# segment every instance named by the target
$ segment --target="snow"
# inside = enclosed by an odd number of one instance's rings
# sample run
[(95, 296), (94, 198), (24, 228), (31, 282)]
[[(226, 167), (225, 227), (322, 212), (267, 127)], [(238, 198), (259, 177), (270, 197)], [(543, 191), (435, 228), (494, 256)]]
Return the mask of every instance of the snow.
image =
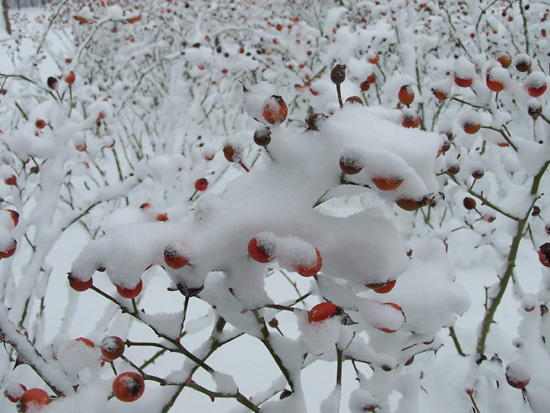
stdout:
[[(15, 255), (0, 261), (0, 328), (8, 351), (0, 360), (3, 387), (18, 383), (64, 393), (41, 411), (156, 411), (171, 403), (174, 410), (213, 411), (250, 411), (235, 398), (211, 397), (213, 393), (240, 394), (264, 412), (359, 411), (376, 406), (380, 412), (461, 412), (473, 408), (468, 388), (481, 411), (520, 412), (548, 410), (548, 339), (548, 269), (540, 265), (536, 249), (547, 240), (548, 205), (546, 167), (549, 160), (547, 94), (534, 97), (527, 86), (544, 87), (548, 79), (542, 57), (550, 52), (547, 42), (540, 41), (544, 7), (536, 2), (523, 11), (484, 1), (480, 4), (391, 2), (243, 2), (137, 2), (130, 6), (95, 3), (78, 9), (70, 2), (9, 13), (15, 35), (2, 34), (0, 67), (1, 177), (17, 176), (17, 186), (0, 185), (0, 249), (18, 241)], [(165, 386), (148, 379), (145, 395), (133, 404), (110, 399), (113, 372), (109, 362), (102, 368), (100, 352), (70, 338), (88, 336), (98, 343), (111, 334), (135, 341), (113, 365), (117, 372), (136, 369), (170, 383)], [(270, 127), (272, 140), (265, 148), (254, 144), (253, 132), (266, 123), (262, 110), (272, 95), (281, 96), (289, 107), (287, 121)], [(346, 65), (346, 79), (341, 85), (342, 98), (358, 95), (366, 105), (339, 105), (330, 73), (335, 64)], [(253, 236), (274, 243), (273, 260), (264, 264), (251, 259), (246, 248)], [(317, 303), (330, 301), (341, 311), (321, 323), (307, 323), (308, 311)], [(171, 269), (163, 259), (169, 244), (190, 259), (185, 268)], [(513, 44), (517, 53), (510, 69), (495, 66), (495, 57)], [(120, 299), (113, 285), (133, 289), (141, 280), (145, 288), (133, 301)], [(483, 317), (499, 299), (484, 347), (479, 350)], [(66, 273), (84, 282), (93, 276), (94, 288), (84, 292), (70, 291)], [(523, 400), (522, 392), (506, 384), (506, 373), (531, 379)], [(408, 109), (396, 100), (400, 86), (411, 85), (416, 97)], [(385, 191), (374, 185), (377, 176), (404, 179), (397, 189)], [(323, 261), (318, 275), (302, 278), (295, 270), (317, 262), (317, 253)], [(403, 211), (396, 200), (433, 200), (416, 211)], [(306, 130), (305, 118), (315, 112), (326, 116), (318, 131)], [(342, 157), (363, 167), (358, 174), (343, 174), (338, 163)], [(502, 93), (490, 93), (484, 80), (484, 75), (506, 84)], [(419, 128), (401, 127), (402, 114), (422, 117)], [(462, 131), (463, 123), (480, 123), (484, 128), (473, 136)], [(474, 79), (471, 88), (454, 87), (453, 76)], [(206, 191), (195, 193), (194, 181), (204, 177), (211, 183)], [(395, 279), (395, 288), (382, 295), (372, 288)], [(237, 153), (231, 165), (221, 151), (229, 143)], [(179, 385), (192, 379), (207, 395), (184, 386), (179, 398)], [(370, 74), (377, 78), (364, 93), (358, 87)], [(477, 209), (465, 210), (463, 198), (474, 197)], [(514, 66), (531, 61), (533, 72), (520, 72)], [(508, 265), (515, 270), (501, 298)], [(444, 90), (448, 99), (437, 101), (430, 90)], [(16, 228), (7, 208), (22, 214)], [(70, 86), (62, 79), (73, 70), (77, 80)], [(527, 108), (541, 108), (542, 114), (532, 119)], [(55, 91), (46, 82), (51, 75), (59, 80)], [(455, 164), (461, 170), (451, 176), (445, 172)], [(1, 400), (2, 411), (14, 408), (7, 400)], [(160, 213), (168, 215), (168, 222), (155, 221)], [(541, 209), (537, 216), (529, 215), (534, 204)], [(342, 378), (335, 378), (340, 355)], [(488, 359), (476, 364), (478, 350)], [(46, 127), (38, 129), (35, 120), (44, 119)], [(524, 19), (532, 29), (523, 34)]]

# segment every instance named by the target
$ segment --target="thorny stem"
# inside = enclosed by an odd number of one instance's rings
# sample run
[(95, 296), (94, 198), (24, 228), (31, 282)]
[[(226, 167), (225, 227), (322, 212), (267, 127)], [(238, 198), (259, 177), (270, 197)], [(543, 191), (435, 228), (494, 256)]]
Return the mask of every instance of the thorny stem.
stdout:
[[(513, 221), (518, 221), (521, 220), (517, 217), (507, 212), (506, 212), (494, 204), (486, 198), (480, 193), (478, 193), (472, 190), (473, 189), (468, 189), (467, 192), (478, 199), (485, 205), (489, 207), (510, 219), (515, 220)], [(456, 183), (460, 185), (458, 181), (454, 176), (449, 174), (450, 178)]]
[(272, 346), (270, 342), (270, 334), (264, 319), (261, 316), (257, 310), (254, 310), (253, 313), (261, 328), (262, 339), (261, 340), (273, 358), (275, 362), (278, 366), (281, 372), (287, 381), (293, 392), (295, 389), (295, 385), (293, 380), (290, 376), (289, 370), (285, 367), (283, 362)]
[[(503, 297), (510, 279), (512, 278), (516, 262), (517, 255), (522, 238), (523, 239), (525, 228), (534, 204), (537, 198), (535, 198), (527, 212), (522, 219), (518, 221), (517, 225), (516, 234), (514, 235), (507, 259), (507, 266), (504, 274), (500, 279), (498, 287), (498, 291), (495, 297), (489, 300), (485, 314), (481, 324), (481, 329), (477, 344), (476, 351), (477, 354), (484, 354), (486, 347), (486, 340), (490, 330), (491, 325), (494, 321), (494, 317), (497, 309)], [(535, 197), (539, 190), (540, 182), (550, 163), (548, 160), (543, 166), (537, 175), (533, 179), (530, 192), (531, 196)]]
[(134, 313), (125, 307), (112, 297), (104, 292), (98, 288), (92, 285), (90, 288), (95, 292), (101, 295), (105, 298), (119, 306), (123, 311), (142, 322), (154, 331), (157, 336), (163, 338), (168, 341), (176, 347), (178, 351), (184, 355), (196, 364), (211, 374), (215, 372), (215, 370), (189, 351), (176, 339), (174, 339), (164, 334), (159, 331), (153, 326), (143, 321), (140, 317), (140, 311)]

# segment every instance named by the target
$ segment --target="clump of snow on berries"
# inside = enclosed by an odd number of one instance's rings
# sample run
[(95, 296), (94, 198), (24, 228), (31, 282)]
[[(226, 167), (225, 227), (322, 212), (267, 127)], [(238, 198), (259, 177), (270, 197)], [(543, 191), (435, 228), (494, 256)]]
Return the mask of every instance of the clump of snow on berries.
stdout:
[(358, 308), (360, 314), (363, 320), (368, 324), (379, 329), (385, 329), (389, 331), (396, 331), (400, 329), (405, 322), (405, 316), (403, 312), (397, 308), (387, 303), (381, 303), (373, 301), (364, 300), (359, 303)]
[(67, 341), (61, 342), (54, 346), (55, 354), (60, 365), (65, 372), (71, 377), (75, 378), (78, 373), (84, 369), (94, 364), (99, 364), (100, 356), (100, 352), (98, 348), (89, 346), (85, 342), (77, 340), (71, 340)]
[(463, 128), (467, 125), (480, 125), (482, 121), (481, 115), (476, 111), (474, 110), (468, 110), (461, 113), (461, 114), (458, 121), (460, 126)]
[(534, 310), (539, 301), (536, 295), (532, 294), (525, 294), (521, 301), (521, 306), (525, 311), (529, 312)]
[(453, 325), (457, 315), (463, 315), (470, 306), (470, 301), (465, 289), (454, 281), (454, 274), (445, 251), (445, 246), (440, 240), (432, 239), (425, 241), (413, 241), (409, 245), (413, 252), (409, 267), (398, 279), (395, 288), (383, 297), (386, 300), (400, 304), (408, 319), (402, 329), (420, 334), (434, 334), (443, 326), (449, 326)]
[(351, 413), (363, 413), (367, 411), (375, 411), (375, 408), (380, 406), (375, 396), (365, 389), (360, 388), (353, 391), (350, 395), (348, 406)]
[(288, 270), (294, 270), (299, 266), (304, 266), (308, 267), (315, 263), (317, 259), (315, 248), (312, 245), (297, 237), (291, 236), (282, 238), (277, 241), (275, 254), (280, 266)]
[(473, 63), (465, 57), (461, 55), (455, 62), (454, 70), (455, 76), (461, 79), (472, 79), (475, 77), (476, 73), (475, 67)]
[(310, 352), (316, 354), (328, 353), (331, 354), (335, 351), (335, 345), (339, 338), (342, 325), (336, 317), (331, 317), (319, 322), (309, 323), (307, 312), (300, 312), (297, 317), (298, 328), (300, 332), (300, 338), (307, 346)]
[[(132, 289), (136, 287), (142, 274), (150, 265), (162, 263), (163, 253), (168, 240), (177, 238), (177, 226), (162, 222), (131, 224), (118, 228), (106, 236), (97, 239), (88, 244), (82, 251), (73, 264), (71, 272), (73, 276), (81, 280), (87, 280), (99, 266), (105, 268), (108, 275), (112, 282), (123, 288)], [(120, 251), (121, 253), (113, 255), (112, 251)]]
[(246, 90), (244, 91), (243, 104), (245, 110), (249, 116), (258, 121), (264, 123), (263, 116), (263, 105), (267, 98), (273, 95), (276, 95), (276, 87), (268, 82), (261, 82), (251, 86), (245, 86)]
[(12, 382), (5, 387), (4, 394), (11, 399), (16, 400), (20, 398), (25, 391), (25, 389), (20, 383)]

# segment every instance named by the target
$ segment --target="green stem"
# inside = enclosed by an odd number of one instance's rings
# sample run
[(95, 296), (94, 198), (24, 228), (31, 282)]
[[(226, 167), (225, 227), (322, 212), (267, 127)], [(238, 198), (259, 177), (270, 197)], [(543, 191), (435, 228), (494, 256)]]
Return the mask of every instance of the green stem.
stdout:
[[(510, 280), (513, 276), (517, 255), (521, 241), (523, 238), (526, 225), (536, 198), (535, 198), (524, 217), (518, 221), (515, 235), (514, 235), (507, 259), (507, 264), (505, 272), (500, 280), (496, 296), (489, 301), (484, 317), (481, 324), (481, 330), (476, 349), (477, 354), (484, 354), (486, 347), (486, 342), (490, 329), (491, 325), (494, 321), (494, 317), (498, 307), (500, 304)], [(541, 169), (538, 174), (534, 177), (530, 192), (531, 196), (535, 197), (539, 190), (540, 182), (550, 163), (546, 162)]]

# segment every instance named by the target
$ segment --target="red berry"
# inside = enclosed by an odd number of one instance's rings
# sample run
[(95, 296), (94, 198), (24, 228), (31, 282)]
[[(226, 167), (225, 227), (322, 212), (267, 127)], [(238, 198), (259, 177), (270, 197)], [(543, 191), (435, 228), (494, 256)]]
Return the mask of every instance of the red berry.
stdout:
[(169, 221), (168, 217), (166, 213), (160, 213), (162, 214), (158, 214), (155, 220), (158, 222), (167, 222)]
[(195, 181), (195, 189), (198, 191), (205, 191), (207, 188), (209, 184), (208, 180), (205, 178), (201, 178)]
[(21, 397), (27, 389), (23, 384), (19, 383), (10, 383), (6, 388), (4, 392), (5, 397), (6, 397), (13, 403), (15, 403), (19, 401)]
[(78, 150), (76, 151), (82, 152), (86, 151), (87, 147), (86, 141), (81, 144), (74, 145), (76, 146), (74, 147)]
[(81, 292), (85, 291), (90, 288), (93, 284), (93, 280), (91, 276), (89, 280), (85, 281), (80, 280), (72, 275), (72, 273), (69, 273), (68, 276), (69, 283), (72, 289), (76, 291)]
[(38, 129), (42, 129), (46, 126), (46, 122), (42, 119), (37, 119), (35, 122), (35, 127)]
[(38, 411), (39, 407), (47, 405), (50, 403), (50, 399), (48, 393), (41, 389), (37, 388), (33, 388), (24, 392), (19, 401), (20, 403), (22, 413)]
[(373, 54), (369, 54), (367, 58), (368, 62), (372, 64), (377, 64), (379, 60), (379, 55), (372, 53)]
[(396, 283), (396, 280), (393, 280), (386, 283), (380, 287), (374, 289), (374, 292), (381, 294), (385, 294), (390, 292), (394, 287)]
[(174, 246), (167, 246), (164, 252), (164, 260), (169, 267), (174, 269), (178, 269), (182, 268), (189, 263), (189, 259), (184, 256), (179, 254)]
[(494, 92), (499, 92), (503, 90), (505, 85), (501, 82), (496, 80), (492, 77), (490, 72), (489, 72), (486, 77), (486, 84), (489, 89)]
[(320, 322), (325, 320), (335, 315), (338, 311), (338, 307), (330, 302), (324, 302), (316, 305), (309, 311), (308, 316), (308, 323)]
[(497, 61), (500, 63), (503, 68), (508, 68), (512, 63), (512, 57), (509, 53), (505, 52), (503, 52), (497, 57)]
[(465, 197), (463, 200), (463, 206), (468, 210), (470, 210), (475, 209), (476, 205), (476, 200), (470, 197)]
[(416, 111), (408, 109), (409, 110), (405, 109), (402, 111), (401, 122), (403, 127), (408, 128), (417, 128), (420, 124), (420, 115)]
[(391, 191), (396, 189), (402, 184), (403, 180), (402, 178), (394, 177), (374, 177), (373, 182), (378, 189), (384, 191)]
[(525, 54), (520, 54), (515, 57), (513, 62), (517, 71), (521, 72), (528, 72), (531, 68), (531, 60), (529, 56)]
[(373, 74), (371, 74), (367, 76), (366, 81), (370, 84), (371, 84), (375, 83), (376, 79), (376, 76)]
[(326, 115), (319, 113), (315, 113), (310, 115), (306, 118), (307, 130), (312, 131), (319, 131), (319, 128), (328, 117)]
[(444, 90), (435, 88), (431, 90), (436, 98), (437, 99), (441, 101), (447, 99), (448, 95)]
[(228, 143), (224, 146), (223, 150), (224, 156), (229, 162), (236, 162), (241, 159), (240, 158), (242, 151), (241, 149), (232, 145)]
[(248, 253), (251, 258), (260, 263), (266, 263), (270, 262), (274, 260), (274, 253), (276, 245), (273, 241), (268, 239), (255, 237), (249, 241), (248, 246)]
[(5, 210), (9, 212), (13, 222), (14, 227), (18, 225), (20, 214), (17, 212), (13, 210), (9, 209)]
[(280, 124), (286, 120), (288, 113), (288, 109), (286, 104), (281, 96), (273, 95), (265, 100), (262, 106), (262, 114), (266, 122), (273, 125)]
[(140, 374), (133, 372), (126, 372), (118, 375), (114, 380), (112, 386), (112, 390), (116, 398), (124, 402), (132, 402), (140, 398), (144, 392), (145, 386), (144, 380)]
[(295, 268), (295, 271), (299, 274), (304, 277), (308, 277), (316, 275), (318, 273), (322, 266), (322, 259), (319, 251), (316, 247), (315, 249), (316, 253), (316, 260), (308, 265), (300, 265)]
[(431, 203), (432, 199), (429, 195), (419, 200), (414, 198), (401, 198), (396, 201), (396, 204), (401, 208), (407, 211), (415, 211), (418, 209)]
[(334, 84), (339, 85), (345, 80), (346, 76), (346, 65), (341, 64), (337, 64), (332, 70), (331, 75), (330, 74), (331, 80)]
[(340, 158), (339, 165), (343, 173), (350, 175), (358, 174), (363, 169), (363, 165), (361, 161), (357, 155), (353, 154), (343, 154)]
[(550, 243), (545, 243), (539, 247), (539, 259), (542, 265), (546, 267), (550, 267)]
[(513, 360), (515, 361), (510, 362), (506, 368), (505, 375), (507, 381), (509, 385), (515, 388), (520, 389), (524, 389), (529, 384), (530, 380), (530, 375), (528, 371), (526, 366), (518, 360)]
[(11, 186), (16, 185), (17, 181), (17, 179), (16, 175), (12, 174), (9, 178), (7, 178), (4, 180), (5, 184)]
[[(383, 305), (392, 307), (402, 313), (404, 318), (404, 314), (402, 308), (397, 304), (389, 302), (390, 303), (383, 303)], [(386, 333), (392, 333), (398, 330), (386, 327), (375, 327), (382, 331)]]
[(48, 87), (53, 90), (57, 90), (58, 88), (58, 80), (54, 77), (50, 76), (49, 78), (48, 76), (47, 83)]
[(254, 141), (257, 145), (265, 147), (268, 146), (271, 141), (271, 132), (270, 128), (266, 126), (267, 127), (262, 127), (256, 130), (255, 131), (253, 137)]
[(90, 339), (82, 337), (78, 337), (80, 338), (77, 338), (73, 341), (81, 342), (83, 343), (90, 348), (95, 348), (95, 345)]
[(400, 88), (400, 89), (398, 93), (398, 98), (401, 104), (409, 106), (414, 100), (415, 96), (413, 89), (410, 85), (405, 85)]
[(474, 123), (466, 122), (461, 126), (463, 126), (463, 130), (468, 134), (474, 134), (478, 132), (480, 130), (481, 126), (479, 123)]
[(139, 283), (132, 289), (127, 289), (115, 284), (118, 293), (123, 297), (129, 299), (135, 298), (136, 297), (141, 293), (143, 286), (142, 280), (140, 279)]
[(15, 239), (13, 239), (11, 244), (7, 249), (2, 251), (0, 249), (0, 258), (8, 258), (14, 255), (15, 251), (16, 251), (17, 243)]
[(100, 349), (103, 357), (106, 361), (112, 361), (118, 358), (123, 354), (125, 350), (125, 346), (124, 342), (120, 337), (114, 336), (108, 336), (103, 339), (100, 345)]
[(462, 78), (455, 76), (454, 81), (457, 86), (466, 88), (471, 86), (473, 83), (473, 78)]
[(72, 85), (75, 81), (76, 76), (75, 76), (74, 72), (71, 71), (64, 79), (64, 81), (70, 85)]
[(370, 88), (370, 83), (368, 81), (364, 81), (360, 83), (360, 88), (362, 92), (365, 92), (369, 90)]
[(364, 105), (363, 100), (358, 96), (351, 96), (347, 98), (345, 102), (348, 103), (355, 104), (359, 104)]
[(540, 72), (535, 72), (530, 75), (525, 81), (523, 85), (524, 89), (530, 96), (534, 97), (538, 97), (542, 95), (546, 92), (547, 88), (547, 83), (544, 75)]

